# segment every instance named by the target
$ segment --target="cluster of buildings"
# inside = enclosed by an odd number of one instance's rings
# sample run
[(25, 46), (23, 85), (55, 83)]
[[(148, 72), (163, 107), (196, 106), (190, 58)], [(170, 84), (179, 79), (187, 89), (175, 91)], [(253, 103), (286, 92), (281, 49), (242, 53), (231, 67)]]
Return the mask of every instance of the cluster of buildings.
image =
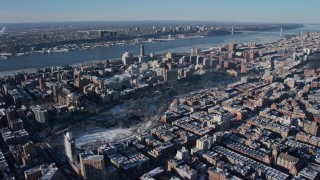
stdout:
[[(302, 179), (315, 180), (320, 178), (319, 120), (318, 105), (318, 97), (320, 77), (320, 70), (318, 66), (314, 66), (312, 57), (317, 54), (320, 38), (320, 34), (316, 33), (308, 34), (282, 40), (276, 43), (256, 46), (251, 42), (250, 47), (255, 46), (254, 52), (261, 52), (261, 55), (255, 54), (249, 62), (245, 64), (247, 72), (242, 72), (241, 80), (235, 83), (230, 84), (224, 89), (213, 88), (193, 92), (183, 97), (177, 97), (170, 105), (161, 118), (159, 124), (145, 132), (127, 139), (102, 145), (98, 149), (91, 152), (86, 152), (86, 157), (105, 162), (98, 168), (99, 172), (90, 175), (91, 179), (96, 174), (104, 174), (103, 178), (112, 179), (122, 178), (127, 179), (137, 178), (144, 179), (214, 179)], [(80, 159), (72, 162), (82, 177), (91, 171), (83, 168), (85, 163), (81, 161), (82, 153), (76, 154)], [(230, 51), (238, 51), (239, 49), (229, 45)], [(245, 73), (255, 73), (254, 77), (246, 76)], [(194, 48), (191, 53), (199, 53)], [(293, 57), (287, 52), (294, 53)], [(170, 64), (184, 64), (178, 62)], [(73, 154), (66, 150), (66, 154)], [(131, 56), (125, 53), (126, 58)], [(196, 61), (199, 66), (199, 57)], [(271, 66), (267, 65), (270, 60)], [(183, 61), (184, 56), (179, 61)]]
[[(154, 91), (155, 92), (184, 82), (205, 73), (204, 69), (197, 69), (205, 62), (210, 60), (202, 61), (201, 51), (198, 49), (193, 49), (196, 53), (192, 56), (187, 57), (182, 54), (168, 53), (162, 57), (145, 54), (143, 45), (140, 45), (140, 57), (135, 57), (129, 52), (124, 53), (121, 61), (110, 61), (73, 67), (67, 65), (60, 67), (54, 67), (38, 69), (34, 72), (26, 73), (22, 72), (9, 76), (0, 78), (0, 119), (1, 125), (0, 130), (1, 138), (5, 144), (3, 150), (8, 154), (5, 160), (10, 159), (9, 164), (17, 170), (7, 169), (3, 171), (3, 177), (15, 176), (28, 179), (39, 178), (54, 170), (59, 169), (50, 163), (56, 160), (49, 155), (48, 147), (44, 147), (41, 142), (49, 133), (54, 134), (55, 132), (50, 132), (54, 125), (68, 123), (77, 115), (85, 115), (97, 112), (96, 110), (105, 105), (110, 105), (134, 98)], [(115, 165), (128, 170), (127, 172), (139, 172), (145, 168), (140, 168), (140, 163), (147, 167), (150, 162), (147, 155), (139, 153), (135, 153), (132, 155), (128, 155), (123, 158), (117, 156), (108, 158), (113, 160)], [(160, 147), (154, 149), (150, 154), (157, 158), (158, 154), (165, 154), (167, 147), (174, 147), (170, 142)], [(209, 130), (201, 128), (196, 125), (190, 124), (184, 128), (195, 128), (196, 134), (204, 134)], [(80, 159), (74, 150), (72, 154), (67, 154), (68, 158), (71, 162), (79, 160), (80, 165)], [(69, 141), (70, 141), (67, 152), (76, 148), (72, 143), (72, 136), (70, 135)], [(78, 166), (78, 172), (85, 171), (85, 166)], [(206, 70), (210, 71), (212, 66), (207, 66)], [(190, 61), (183, 62), (188, 57)], [(59, 172), (57, 177), (63, 176)], [(44, 129), (50, 129), (44, 133)], [(137, 163), (140, 158), (143, 161)], [(82, 174), (83, 178), (88, 175)], [(140, 171), (135, 171), (136, 167)], [(91, 156), (90, 153), (85, 156)], [(108, 170), (112, 169), (112, 165)]]
[[(7, 76), (0, 79), (1, 92), (0, 90), (1, 103), (5, 102), (5, 106), (13, 105), (17, 107), (21, 107), (28, 115), (32, 115), (38, 124), (45, 125), (58, 119), (68, 119), (75, 112), (86, 113), (94, 112), (102, 105), (108, 105), (137, 97), (137, 96), (154, 91), (162, 90), (176, 85), (189, 82), (201, 76), (205, 76), (209, 72), (216, 72), (218, 61), (216, 57), (217, 55), (213, 56), (208, 52), (201, 52), (201, 50), (196, 48), (191, 48), (191, 53), (179, 54), (170, 52), (163, 55), (147, 55), (144, 49), (144, 45), (140, 45), (140, 53), (138, 57), (129, 52), (125, 52), (122, 57), (121, 61), (117, 60), (94, 63), (72, 67), (68, 65), (60, 67), (53, 67), (38, 69), (34, 72), (24, 73), (25, 72), (16, 73), (11, 76)], [(218, 73), (224, 73), (224, 70)]]
[(22, 107), (18, 108), (15, 106), (11, 106), (6, 109), (2, 109), (0, 118), (1, 122), (0, 135), (1, 140), (0, 167), (0, 175), (1, 179), (9, 179), (13, 178), (24, 179), (57, 179), (55, 180), (65, 179), (60, 169), (56, 167), (55, 163), (48, 164), (47, 162), (51, 160), (46, 156), (43, 154), (44, 149), (38, 144), (36, 144), (32, 141), (38, 137), (32, 137), (29, 133), (25, 128), (25, 124), (27, 127), (29, 124), (25, 122), (26, 118), (25, 110)]
[[(73, 67), (67, 66), (39, 69), (32, 73), (19, 73), (0, 79), (0, 132), (3, 143), (0, 154), (1, 178), (17, 177), (28, 179), (63, 179), (66, 175), (70, 177), (74, 175), (83, 179), (193, 179), (297, 179), (301, 178), (315, 180), (320, 178), (320, 120), (319, 100), (320, 94), (320, 70), (314, 59), (319, 53), (320, 33), (305, 33), (298, 36), (283, 39), (275, 43), (263, 44), (250, 43), (238, 45), (233, 43), (204, 52), (196, 48), (192, 48), (190, 53), (179, 54), (170, 52), (162, 56), (146, 55), (142, 46), (138, 58), (129, 52), (125, 52), (120, 61), (107, 61)], [(64, 120), (68, 121), (75, 115), (87, 115), (106, 105), (110, 105), (142, 96), (151, 92), (161, 91), (186, 82), (193, 82), (202, 76), (214, 75), (214, 73), (242, 77), (239, 81), (228, 85), (225, 89), (210, 88), (190, 93), (182, 97), (176, 97), (160, 119), (159, 123), (147, 131), (120, 141), (104, 144), (96, 149), (83, 151), (76, 149), (75, 138), (70, 131), (63, 132), (66, 163), (62, 170), (52, 163), (55, 159), (50, 157), (50, 153), (41, 141), (43, 137), (38, 136), (41, 129)]]
[[(147, 25), (143, 25), (139, 27), (131, 25), (122, 26), (110, 26), (103, 24), (96, 24), (88, 28), (88, 25), (79, 24), (75, 26), (66, 26), (62, 24), (51, 24), (49, 29), (45, 25), (42, 27), (32, 26), (22, 29), (18, 28), (10, 31), (6, 31), (6, 36), (0, 36), (1, 44), (0, 52), (2, 56), (9, 57), (15, 55), (19, 56), (36, 53), (64, 52), (101, 47), (106, 47), (126, 43), (126, 44), (133, 43), (138, 43), (144, 41), (154, 41), (157, 39), (163, 39), (176, 37), (180, 37), (200, 35), (201, 32), (212, 30), (219, 30), (223, 28), (221, 26), (207, 27), (193, 25), (171, 26), (165, 25), (161, 26)], [(56, 45), (48, 45), (52, 43)]]

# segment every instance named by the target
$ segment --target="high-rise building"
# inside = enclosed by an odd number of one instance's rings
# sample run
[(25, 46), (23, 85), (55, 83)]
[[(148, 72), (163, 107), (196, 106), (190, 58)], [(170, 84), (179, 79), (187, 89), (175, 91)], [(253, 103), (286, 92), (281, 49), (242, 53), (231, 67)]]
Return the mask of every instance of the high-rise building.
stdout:
[(167, 27), (163, 27), (162, 30), (163, 33), (166, 33), (167, 31)]
[(86, 154), (83, 153), (79, 155), (80, 159), (81, 174), (84, 179), (93, 180), (105, 180), (106, 178), (106, 172), (104, 162), (104, 156), (102, 155), (100, 155)]
[(256, 46), (256, 42), (249, 42), (248, 45), (249, 48), (255, 48)]
[(207, 58), (206, 57), (203, 61), (203, 65), (205, 69), (209, 69), (213, 66), (212, 65), (211, 61), (212, 63), (211, 59)]
[(236, 50), (237, 44), (233, 43), (229, 43), (228, 47), (228, 51), (231, 52), (232, 52)]
[(247, 73), (247, 67), (246, 63), (241, 63), (241, 73)]
[(75, 159), (76, 150), (75, 146), (75, 142), (73, 138), (72, 133), (68, 131), (65, 131), (64, 136), (64, 141), (65, 153), (69, 161), (73, 162)]
[(139, 63), (143, 63), (148, 62), (149, 59), (146, 55), (145, 57), (144, 45), (142, 44), (141, 43), (140, 50)]
[(106, 60), (105, 63), (105, 67), (108, 68), (110, 67), (110, 60)]
[(189, 153), (187, 149), (184, 147), (182, 149), (177, 151), (176, 158), (184, 161), (188, 161), (189, 157)]
[(125, 65), (132, 64), (134, 61), (134, 56), (129, 52), (125, 52), (122, 57), (122, 63)]
[(166, 55), (166, 58), (169, 59), (174, 59), (176, 54), (172, 52), (168, 52)]
[(23, 154), (33, 157), (36, 157), (38, 154), (36, 150), (35, 146), (32, 141), (31, 141), (27, 142), (28, 143), (22, 145), (22, 148)]
[(196, 65), (197, 61), (197, 56), (190, 56), (190, 63), (194, 65)]
[(156, 71), (157, 76), (162, 76), (165, 80), (165, 71), (167, 71), (163, 68), (158, 68), (154, 71)]
[(165, 82), (170, 83), (168, 84), (173, 84), (177, 82), (178, 76), (178, 72), (175, 68), (174, 70), (165, 70), (165, 77), (164, 75)]
[(196, 148), (200, 150), (203, 150), (210, 149), (213, 143), (213, 138), (211, 136), (207, 136), (206, 134), (206, 136), (199, 138), (196, 142)]
[(201, 55), (199, 54), (201, 54), (201, 50), (197, 48), (193, 47), (191, 50), (191, 56)]
[(252, 49), (249, 53), (249, 60), (253, 60), (255, 56), (255, 51), (252, 51)]
[(38, 105), (36, 106), (32, 106), (31, 108), (34, 114), (35, 118), (36, 121), (40, 123), (42, 123), (42, 124), (47, 122), (49, 118), (48, 117), (48, 113), (46, 109), (42, 108)]
[(15, 109), (10, 107), (10, 109), (9, 107), (6, 111), (7, 120), (8, 122), (14, 120), (16, 118), (16, 114)]
[(156, 72), (157, 76), (161, 76), (163, 77), (165, 82), (172, 84), (176, 83), (176, 82), (178, 79), (178, 70), (174, 69), (175, 70), (167, 70), (163, 68), (160, 68), (156, 69)]
[(203, 64), (203, 57), (201, 56), (197, 56), (196, 60), (196, 64)]
[(40, 76), (39, 81), (39, 83), (40, 89), (44, 89), (46, 87), (44, 79), (42, 76)]
[(144, 45), (142, 43), (140, 46), (140, 57), (141, 57), (145, 56)]
[(24, 129), (23, 122), (21, 119), (14, 119), (16, 120), (12, 120), (8, 122), (8, 126), (10, 130), (16, 131)]

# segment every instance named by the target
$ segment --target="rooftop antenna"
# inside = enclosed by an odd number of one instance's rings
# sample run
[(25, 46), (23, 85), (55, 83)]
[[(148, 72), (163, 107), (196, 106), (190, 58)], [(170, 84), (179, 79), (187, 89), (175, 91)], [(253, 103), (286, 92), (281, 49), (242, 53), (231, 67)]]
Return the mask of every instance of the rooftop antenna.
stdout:
[(282, 27), (280, 30), (280, 37), (282, 37), (283, 29)]

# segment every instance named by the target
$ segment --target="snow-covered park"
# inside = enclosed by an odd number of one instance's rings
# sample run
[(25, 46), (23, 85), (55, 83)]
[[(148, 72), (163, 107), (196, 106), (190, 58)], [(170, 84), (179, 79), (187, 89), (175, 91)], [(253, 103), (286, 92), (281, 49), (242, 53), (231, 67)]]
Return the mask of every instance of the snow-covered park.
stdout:
[[(71, 128), (70, 131), (75, 139), (76, 145), (78, 149), (88, 148), (111, 142), (132, 136), (137, 133), (145, 131), (149, 129), (157, 120), (165, 109), (165, 104), (161, 96), (155, 96), (153, 97), (145, 98), (131, 101), (118, 105), (106, 111), (93, 116), (78, 125)], [(61, 136), (56, 138), (52, 142), (53, 145), (63, 145), (63, 139)]]

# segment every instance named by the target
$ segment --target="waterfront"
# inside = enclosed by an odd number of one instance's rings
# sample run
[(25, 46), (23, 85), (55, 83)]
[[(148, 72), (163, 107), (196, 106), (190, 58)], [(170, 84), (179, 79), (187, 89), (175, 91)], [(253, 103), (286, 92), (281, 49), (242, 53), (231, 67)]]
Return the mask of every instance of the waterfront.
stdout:
[[(118, 46), (102, 48), (97, 48), (88, 50), (74, 51), (63, 53), (37, 54), (11, 57), (6, 60), (1, 60), (0, 71), (0, 75), (8, 74), (20, 70), (30, 71), (30, 68), (41, 68), (49, 66), (57, 66), (67, 64), (77, 64), (94, 60), (100, 60), (120, 58), (125, 51), (129, 51), (136, 55), (139, 53), (139, 45), (124, 45), (122, 46)], [(280, 39), (279, 31), (270, 31), (266, 32), (245, 32), (232, 35), (226, 35), (207, 37), (187, 39), (182, 39), (171, 41), (166, 41), (154, 43), (145, 43), (145, 51), (148, 53), (154, 52), (155, 54), (169, 52), (167, 51), (176, 52), (189, 52), (192, 47), (195, 47), (203, 49), (208, 49), (215, 46), (218, 46), (232, 42), (243, 43), (251, 42), (262, 43), (274, 42)], [(284, 34), (297, 34), (301, 32), (314, 31), (320, 31), (320, 25), (305, 25), (305, 27), (292, 30), (284, 31)]]

